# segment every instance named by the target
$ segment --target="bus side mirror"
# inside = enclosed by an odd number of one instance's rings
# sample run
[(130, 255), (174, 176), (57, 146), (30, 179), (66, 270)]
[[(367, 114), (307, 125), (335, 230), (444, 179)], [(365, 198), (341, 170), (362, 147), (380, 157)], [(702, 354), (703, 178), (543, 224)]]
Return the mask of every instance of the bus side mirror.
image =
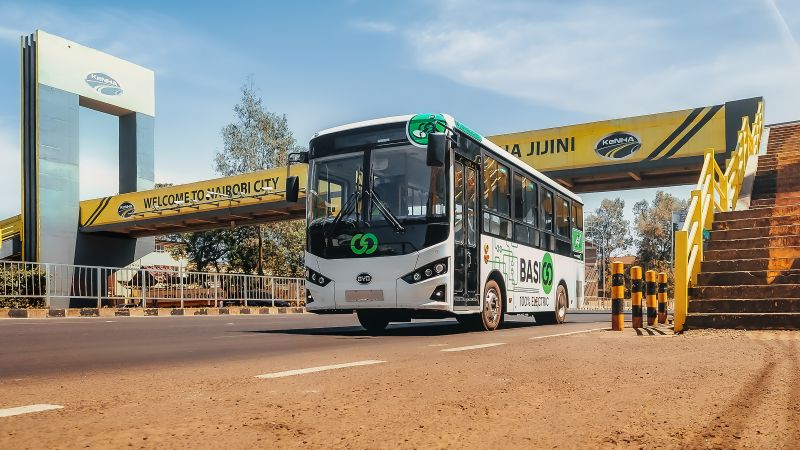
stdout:
[(445, 133), (431, 133), (428, 135), (427, 154), (427, 166), (438, 167), (444, 166), (445, 155), (447, 154), (448, 146), (448, 142), (449, 142)]
[(297, 203), (299, 196), (299, 177), (295, 176), (291, 176), (286, 179), (286, 201), (288, 202)]
[(303, 151), (301, 152), (295, 152), (289, 153), (288, 158), (288, 164), (303, 163), (308, 163), (309, 159), (309, 155), (307, 151)]

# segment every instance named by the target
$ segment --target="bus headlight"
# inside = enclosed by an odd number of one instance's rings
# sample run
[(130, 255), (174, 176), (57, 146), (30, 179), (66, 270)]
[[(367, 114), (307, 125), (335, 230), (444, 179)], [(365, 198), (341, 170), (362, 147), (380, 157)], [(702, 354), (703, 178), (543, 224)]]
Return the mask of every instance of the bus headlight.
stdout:
[(331, 279), (307, 267), (305, 269), (305, 279), (310, 282), (316, 285), (323, 287), (330, 283)]
[(403, 276), (402, 279), (408, 283), (412, 284), (446, 273), (448, 268), (448, 258), (444, 258), (425, 265), (419, 268), (414, 271)]

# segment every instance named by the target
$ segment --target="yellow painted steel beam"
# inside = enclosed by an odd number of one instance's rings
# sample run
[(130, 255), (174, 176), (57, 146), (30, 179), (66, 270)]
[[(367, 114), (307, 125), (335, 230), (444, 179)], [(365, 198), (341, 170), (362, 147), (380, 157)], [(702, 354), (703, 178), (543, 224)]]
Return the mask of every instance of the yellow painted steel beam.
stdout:
[[(285, 202), (286, 166), (246, 174), (197, 182), (82, 201), (80, 205), (80, 227), (86, 231), (90, 231), (92, 227), (129, 223), (133, 225), (144, 220), (154, 219), (155, 224), (161, 220), (173, 220), (185, 216), (218, 212), (227, 216), (239, 209), (261, 205), (269, 209), (275, 209), (272, 205)], [(290, 176), (300, 177), (300, 186), (306, 186), (307, 166), (303, 164), (291, 165), (288, 172)], [(301, 188), (301, 199), (305, 193)]]

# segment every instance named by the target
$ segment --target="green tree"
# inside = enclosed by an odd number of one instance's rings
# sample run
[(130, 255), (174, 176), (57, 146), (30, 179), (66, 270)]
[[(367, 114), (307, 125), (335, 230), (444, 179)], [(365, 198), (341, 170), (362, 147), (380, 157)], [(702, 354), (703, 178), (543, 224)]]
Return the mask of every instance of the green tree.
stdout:
[(655, 196), (649, 204), (645, 199), (634, 204), (633, 208), (634, 216), (636, 253), (637, 261), (642, 267), (649, 268), (655, 267), (655, 262), (659, 261), (668, 263), (671, 256), (671, 241), (672, 213), (683, 210), (687, 208), (687, 201), (679, 199), (663, 191), (657, 191)]
[(220, 270), (220, 264), (225, 258), (228, 252), (226, 243), (224, 237), (227, 230), (213, 230), (209, 231), (205, 231), (179, 234), (166, 236), (166, 239), (175, 242), (179, 242), (184, 245), (177, 245), (171, 248), (171, 254), (177, 258), (186, 258), (195, 269), (199, 271), (204, 271), (208, 266), (213, 266), (218, 273)]
[(599, 208), (585, 218), (586, 237), (597, 249), (601, 265), (601, 276), (602, 284), (601, 288), (605, 291), (610, 275), (610, 258), (623, 252), (631, 245), (632, 241), (630, 230), (630, 222), (624, 218), (624, 212), (625, 202), (619, 198), (614, 199), (603, 199)]
[[(234, 109), (236, 121), (222, 128), (223, 148), (215, 156), (215, 168), (221, 175), (228, 176), (282, 166), (286, 164), (288, 153), (296, 149), (296, 142), (290, 129), (285, 115), (280, 115), (267, 111), (252, 82), (248, 80), (241, 88), (242, 97)], [(248, 273), (254, 270), (259, 274), (263, 274), (267, 271), (277, 275), (299, 275), (303, 269), (295, 261), (301, 260), (305, 237), (303, 220), (250, 227), (246, 230), (237, 231), (233, 235), (234, 239), (229, 241), (229, 260), (233, 267)], [(265, 256), (265, 239), (269, 241), (271, 250), (269, 256)]]

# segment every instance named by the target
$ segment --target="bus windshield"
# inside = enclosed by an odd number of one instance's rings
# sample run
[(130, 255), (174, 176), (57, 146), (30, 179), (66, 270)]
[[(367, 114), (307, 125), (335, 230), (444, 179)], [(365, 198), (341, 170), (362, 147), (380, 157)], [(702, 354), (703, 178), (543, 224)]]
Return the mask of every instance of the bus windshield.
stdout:
[[(427, 167), (425, 150), (408, 144), (370, 149), (311, 160), (308, 214), (308, 248), (311, 253), (328, 258), (340, 258), (369, 255), (380, 256), (406, 254), (443, 240), (447, 235), (447, 197), (445, 167)], [(350, 240), (359, 234), (370, 233), (377, 238), (377, 247), (359, 254), (359, 246), (354, 253)]]

